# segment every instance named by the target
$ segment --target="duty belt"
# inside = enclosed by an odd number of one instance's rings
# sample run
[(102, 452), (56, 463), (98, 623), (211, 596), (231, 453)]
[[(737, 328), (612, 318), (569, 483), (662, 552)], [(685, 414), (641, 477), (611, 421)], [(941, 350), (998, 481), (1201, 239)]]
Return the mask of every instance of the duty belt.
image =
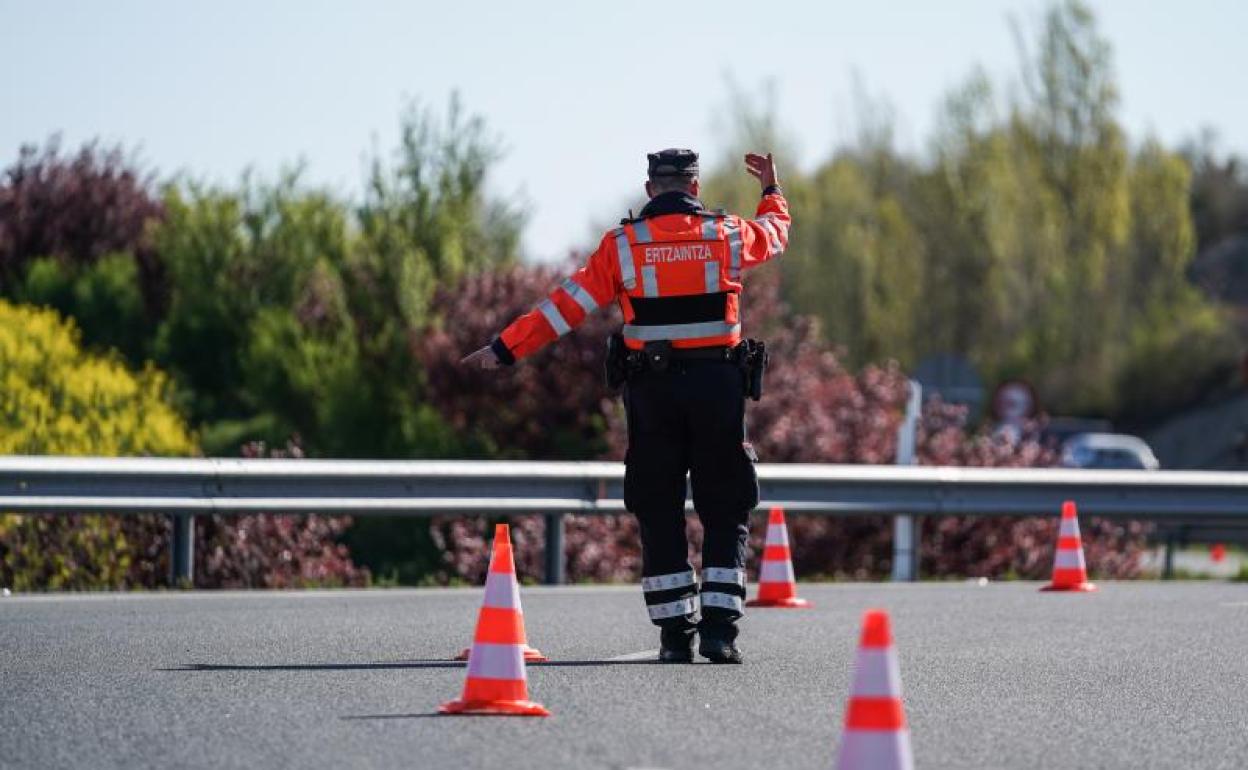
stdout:
[(672, 348), (666, 353), (670, 360), (711, 360), (732, 361), (736, 360), (735, 348), (726, 346), (708, 346), (693, 348)]
[(693, 348), (675, 348), (669, 340), (646, 343), (641, 351), (629, 351), (627, 355), (627, 364), (630, 371), (652, 371), (663, 372), (671, 361), (703, 360), (708, 361), (738, 362), (737, 347), (712, 346)]
[(692, 360), (716, 361), (734, 364), (740, 368), (745, 379), (746, 393), (753, 400), (758, 401), (762, 395), (763, 375), (769, 359), (764, 343), (750, 339), (744, 340), (736, 346), (712, 346), (693, 348), (674, 348), (669, 341), (647, 343), (642, 351), (630, 350), (625, 346), (623, 336), (617, 332), (608, 339), (608, 352), (605, 360), (606, 380), (608, 387), (615, 390), (631, 377), (646, 371), (663, 372), (671, 361)]

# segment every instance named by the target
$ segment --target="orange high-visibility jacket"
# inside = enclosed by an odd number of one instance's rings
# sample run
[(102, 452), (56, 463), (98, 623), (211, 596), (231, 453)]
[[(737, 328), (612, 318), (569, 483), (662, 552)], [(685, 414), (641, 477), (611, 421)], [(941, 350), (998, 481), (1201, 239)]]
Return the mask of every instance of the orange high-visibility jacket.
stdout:
[(506, 364), (530, 355), (582, 323), (588, 314), (612, 301), (618, 301), (624, 317), (623, 335), (628, 348), (641, 349), (647, 341), (668, 340), (677, 348), (735, 345), (741, 340), (740, 296), (742, 272), (781, 254), (787, 246), (791, 221), (786, 200), (776, 187), (767, 189), (752, 220), (703, 210), (698, 204), (678, 213), (667, 213), (628, 221), (607, 232), (586, 265), (565, 281), (532, 311), (520, 317), (502, 331), (491, 347)]

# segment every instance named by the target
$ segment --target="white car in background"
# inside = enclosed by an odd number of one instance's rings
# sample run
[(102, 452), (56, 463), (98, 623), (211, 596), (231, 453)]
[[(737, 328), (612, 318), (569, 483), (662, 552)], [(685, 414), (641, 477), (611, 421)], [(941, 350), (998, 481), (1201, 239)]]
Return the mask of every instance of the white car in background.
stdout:
[(1161, 466), (1149, 445), (1136, 436), (1111, 433), (1082, 433), (1071, 437), (1062, 444), (1060, 461), (1063, 467), (1099, 469), (1127, 469), (1156, 470)]

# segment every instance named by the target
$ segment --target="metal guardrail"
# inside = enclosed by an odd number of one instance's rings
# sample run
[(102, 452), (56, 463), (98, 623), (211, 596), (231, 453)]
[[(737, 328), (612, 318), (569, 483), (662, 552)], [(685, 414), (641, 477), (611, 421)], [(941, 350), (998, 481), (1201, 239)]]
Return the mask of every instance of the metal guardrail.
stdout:
[[(175, 525), (170, 577), (175, 581), (191, 580), (194, 515), (244, 513), (386, 515), (482, 514), (540, 514), (547, 517), (547, 582), (563, 582), (563, 515), (622, 513), (623, 466), (619, 463), (589, 462), (407, 461), (328, 461), (322, 460), (0, 457), (0, 511), (34, 514), (95, 513), (121, 514), (158, 513), (172, 516)], [(1167, 471), (1163, 472), (848, 465), (762, 464), (758, 468), (764, 506), (779, 505), (792, 512), (837, 515), (1056, 515), (1064, 499), (1078, 500), (1081, 514), (1158, 520), (1173, 526), (1216, 526), (1227, 529), (1248, 526), (1248, 473)], [(895, 557), (915, 560), (916, 550), (898, 542)]]

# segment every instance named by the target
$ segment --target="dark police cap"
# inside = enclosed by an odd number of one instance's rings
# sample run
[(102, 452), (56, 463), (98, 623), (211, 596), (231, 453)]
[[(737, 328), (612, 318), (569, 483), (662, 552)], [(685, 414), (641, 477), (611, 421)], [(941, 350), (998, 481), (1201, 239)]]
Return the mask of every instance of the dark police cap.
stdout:
[(648, 176), (653, 177), (674, 176), (697, 177), (699, 172), (698, 154), (692, 150), (686, 149), (671, 148), (648, 154)]

